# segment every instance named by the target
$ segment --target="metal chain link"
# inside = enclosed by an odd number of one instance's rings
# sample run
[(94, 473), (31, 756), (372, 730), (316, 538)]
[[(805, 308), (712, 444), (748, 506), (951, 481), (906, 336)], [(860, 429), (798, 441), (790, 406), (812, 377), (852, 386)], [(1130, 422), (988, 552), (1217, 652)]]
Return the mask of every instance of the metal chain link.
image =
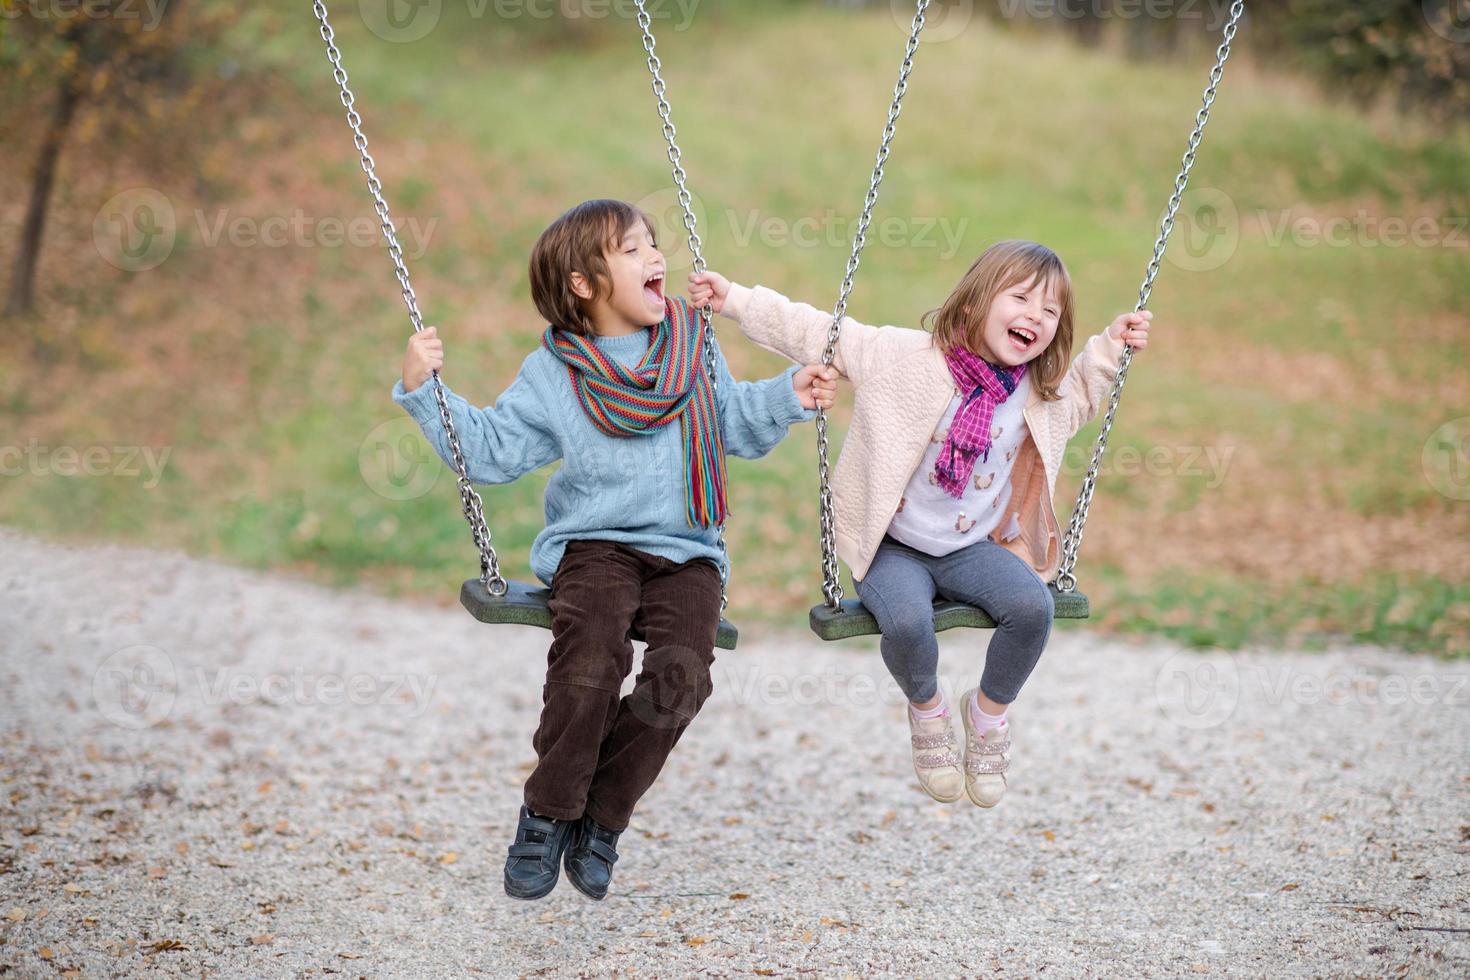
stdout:
[[(823, 365), (832, 366), (847, 302), (852, 289), (868, 229), (896, 129), (896, 125), (930, 0), (918, 0), (895, 89), (846, 269), (823, 354)], [(828, 422), (825, 409), (819, 407), (815, 419), (820, 480), (819, 498), (824, 594), (830, 608), (838, 609), (843, 595), (835, 544), (835, 520), (830, 480)]]
[[(692, 209), (692, 196), (686, 185), (687, 174), (682, 166), (680, 149), (676, 141), (676, 130), (671, 119), (671, 108), (667, 98), (667, 86), (661, 74), (661, 62), (655, 53), (656, 41), (651, 28), (651, 18), (643, 0), (635, 0), (638, 24), (642, 34), (642, 44), (647, 56), (647, 66), (652, 78), (652, 89), (657, 101), (657, 109), (662, 121), (662, 133), (667, 144), (667, 152), (693, 260), (693, 270), (696, 274), (705, 271), (706, 265), (702, 253), (702, 242), (697, 232), (697, 219)], [(712, 389), (717, 395), (717, 340), (712, 323), (713, 309), (707, 304), (700, 309), (705, 349), (705, 369)], [(721, 555), (721, 612), (727, 608), (730, 561), (724, 534), (724, 522), (720, 521), (718, 533), (718, 544)], [(718, 414), (718, 397), (715, 408)]]
[[(375, 167), (375, 163), (368, 150), (368, 141), (361, 128), (361, 118), (354, 106), (355, 99), (348, 85), (348, 76), (341, 63), (341, 55), (334, 42), (334, 33), (328, 21), (328, 12), (324, 0), (315, 0), (313, 8), (340, 93), (340, 99), (347, 112), (347, 117), (374, 205), (415, 334), (423, 329), (423, 323), (404, 258)], [(434, 371), (431, 378), (441, 420), (457, 473), (463, 512), (480, 555), (480, 580), (492, 596), (504, 596), (509, 585), (500, 573), (498, 558), (484, 516), (482, 500), (470, 483), (465, 462), (438, 372)]]
[[(1181, 165), (1139, 294), (1135, 312), (1145, 309), (1161, 263), (1202, 137), (1245, 6), (1244, 0), (1234, 0), (1209, 79)], [(1125, 345), (1118, 372), (1110, 393), (1108, 405), (1062, 546), (1062, 558), (1056, 582), (1059, 591), (1070, 593), (1076, 590), (1077, 582), (1074, 570), (1096, 484), (1096, 479), (1133, 356), (1133, 348)]]

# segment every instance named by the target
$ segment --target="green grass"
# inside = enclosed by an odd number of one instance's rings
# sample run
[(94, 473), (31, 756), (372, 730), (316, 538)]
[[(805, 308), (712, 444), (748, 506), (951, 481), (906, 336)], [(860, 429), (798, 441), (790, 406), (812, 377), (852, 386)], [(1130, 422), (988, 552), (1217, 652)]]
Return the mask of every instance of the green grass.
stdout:
[[(1238, 247), (1219, 267), (1197, 272), (1166, 259), (1153, 295), (1158, 341), (1133, 372), (1112, 445), (1140, 450), (1231, 441), (1268, 464), (1210, 488), (1202, 477), (1103, 480), (1097, 506), (1105, 518), (1129, 523), (1147, 553), (1150, 506), (1162, 495), (1164, 520), (1228, 499), (1242, 520), (1213, 534), (1250, 539), (1252, 498), (1304, 496), (1367, 535), (1382, 520), (1423, 520), (1435, 547), (1470, 532), (1467, 504), (1435, 493), (1417, 462), (1429, 431), (1462, 414), (1470, 285), (1467, 251), (1450, 247), (1330, 247), (1270, 239), (1282, 217), (1465, 215), (1470, 136), (1376, 122), (1231, 64), (1190, 187), (1223, 191), (1240, 217)], [(108, 336), (85, 348), (81, 369), (107, 381), (68, 424), (45, 422), (55, 397), (21, 382), (35, 366), (0, 360), (7, 430), (74, 442), (170, 444), (174, 460), (155, 490), (124, 479), (23, 478), (0, 481), (0, 520), (50, 533), (166, 543), (260, 567), (295, 567), (335, 583), (367, 581), (390, 592), (450, 596), (476, 566), (453, 477), (445, 470), (427, 494), (404, 502), (373, 493), (358, 466), (359, 448), (375, 426), (401, 416), (387, 398), (408, 327), (386, 259), (377, 248), (320, 248), (284, 256), (240, 249), (230, 261), (280, 264), (286, 287), (269, 302), (243, 295), (227, 332), (190, 327), (190, 297), (220, 258), (189, 231), (158, 272), (93, 288), (58, 282), (49, 303), (124, 333), (133, 290), (146, 290), (153, 315), (187, 332), (190, 354), (221, 378), (115, 380), (136, 352)], [(438, 222), (425, 255), (411, 261), (422, 309), (451, 345), (450, 383), (470, 400), (490, 403), (540, 334), (523, 271), (531, 242), (555, 213), (588, 196), (619, 196), (664, 211), (674, 201), (636, 27), (617, 18), (594, 26), (573, 48), (558, 47), (550, 25), (472, 17), (456, 3), (424, 40), (394, 44), (371, 35), (351, 5), (336, 5), (336, 33), (394, 215)], [(1036, 32), (1020, 38), (976, 25), (952, 42), (921, 46), (875, 220), (903, 223), (895, 241), (872, 233), (849, 309), (867, 322), (910, 324), (941, 300), (978, 252), (1000, 237), (1041, 239), (1067, 258), (1079, 295), (1079, 342), (1134, 301), (1204, 80), (1205, 63), (1128, 64)], [(741, 282), (761, 282), (821, 306), (834, 301), (904, 39), (884, 8), (856, 15), (820, 5), (720, 3), (701, 6), (689, 31), (661, 33), (659, 49), (709, 263)], [(1380, 572), (1306, 568), (1264, 587), (1265, 566), (1229, 572), (1206, 563), (1121, 571), (1133, 556), (1083, 547), (1082, 575), (1101, 626), (1227, 646), (1340, 636), (1441, 652), (1467, 651), (1466, 587), (1457, 574), (1415, 571), (1411, 558)], [(733, 618), (751, 624), (797, 626), (818, 594), (813, 435), (801, 429), (763, 462), (732, 461)], [(287, 125), (326, 133), (285, 168), (370, 214), (312, 21), (297, 4), (254, 5), (235, 40), (239, 58), (292, 80), (312, 110)], [(481, 489), (507, 573), (526, 578), (528, 546), (541, 526), (542, 472), (511, 486)], [(268, 146), (241, 150), (243, 165), (200, 177), (227, 207), (258, 167), (277, 175), (282, 213), (297, 203)], [(1311, 367), (1322, 356), (1342, 381), (1325, 400), (1305, 399), (1261, 369), (1277, 358)], [(828, 220), (833, 241), (805, 248), (745, 233), (765, 221)], [(725, 350), (744, 377), (764, 376), (781, 365), (721, 325)], [(1065, 524), (1076, 476), (1058, 488), (1058, 511)], [(1387, 397), (1368, 384), (1384, 372), (1398, 384)], [(1090, 447), (1095, 422), (1075, 442)]]

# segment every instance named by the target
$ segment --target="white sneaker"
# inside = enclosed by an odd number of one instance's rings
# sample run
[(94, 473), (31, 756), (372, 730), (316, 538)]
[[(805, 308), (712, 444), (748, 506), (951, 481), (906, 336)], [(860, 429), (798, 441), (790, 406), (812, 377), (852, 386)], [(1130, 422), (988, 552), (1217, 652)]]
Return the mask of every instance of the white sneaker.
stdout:
[(909, 721), (914, 768), (921, 788), (935, 800), (947, 803), (957, 801), (964, 793), (965, 780), (955, 748), (955, 738), (950, 713), (931, 719), (918, 719), (905, 704), (904, 712)]
[(1011, 760), (1012, 738), (1012, 725), (1009, 719), (1004, 725), (986, 732), (983, 738), (974, 732), (969, 707), (975, 696), (976, 688), (965, 693), (960, 710), (966, 733), (966, 745), (964, 763), (966, 793), (975, 805), (986, 808), (996, 806), (1007, 788), (1007, 774)]

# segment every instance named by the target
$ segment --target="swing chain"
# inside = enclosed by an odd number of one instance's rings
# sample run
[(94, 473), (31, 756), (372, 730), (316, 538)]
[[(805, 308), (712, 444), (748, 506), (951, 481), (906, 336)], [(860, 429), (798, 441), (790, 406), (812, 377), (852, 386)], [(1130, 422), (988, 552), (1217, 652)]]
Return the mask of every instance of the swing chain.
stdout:
[[(642, 44), (647, 56), (647, 66), (652, 78), (652, 89), (655, 94), (675, 186), (696, 274), (705, 272), (706, 266), (702, 253), (702, 242), (697, 230), (697, 218), (692, 208), (692, 195), (686, 185), (687, 175), (681, 163), (682, 153), (676, 141), (676, 130), (671, 118), (671, 107), (666, 97), (667, 87), (661, 73), (661, 62), (655, 53), (656, 41), (652, 32), (651, 19), (643, 0), (635, 0), (638, 24), (642, 33)], [(713, 308), (708, 303), (699, 310), (704, 338), (705, 368), (712, 392), (718, 393), (717, 362), (717, 339), (712, 324)], [(719, 526), (718, 545), (721, 555), (720, 571), (721, 581), (721, 612), (727, 608), (730, 562), (722, 521)]]
[[(831, 366), (834, 362), (842, 321), (858, 267), (886, 163), (896, 131), (896, 126), (930, 0), (918, 0), (902, 62), (865, 199), (823, 352), (823, 366)], [(818, 407), (815, 422), (818, 448), (820, 524), (824, 586), (823, 591), (830, 609), (838, 610), (843, 594), (835, 545), (835, 520), (830, 478), (828, 434), (828, 421), (825, 409)]]
[[(329, 23), (327, 9), (323, 0), (314, 0), (313, 12), (320, 25), (320, 31), (347, 116), (368, 186), (408, 312), (415, 334), (423, 329), (423, 321), (388, 205), (382, 193), (382, 184), (375, 172), (375, 161), (368, 151), (368, 140), (361, 128), (361, 118), (354, 106), (355, 98), (348, 85), (348, 76), (341, 63), (341, 54), (334, 42), (334, 32)], [(431, 378), (441, 420), (457, 473), (463, 513), (471, 528), (474, 541), (480, 555), (480, 580), (490, 594), (498, 597), (507, 594), (508, 584), (500, 572), (498, 559), (484, 515), (482, 500), (469, 481), (467, 467), (449, 410), (443, 384), (436, 369)]]
[[(1245, 7), (1245, 0), (1234, 0), (1212, 70), (1181, 165), (1140, 291), (1135, 313), (1145, 309), (1149, 299), (1201, 141)], [(1096, 480), (1133, 355), (1133, 348), (1125, 345), (1118, 372), (1110, 392), (1108, 405), (1062, 546), (1062, 559), (1056, 581), (1059, 591), (1069, 593), (1076, 590), (1077, 580), (1074, 570), (1096, 484)]]

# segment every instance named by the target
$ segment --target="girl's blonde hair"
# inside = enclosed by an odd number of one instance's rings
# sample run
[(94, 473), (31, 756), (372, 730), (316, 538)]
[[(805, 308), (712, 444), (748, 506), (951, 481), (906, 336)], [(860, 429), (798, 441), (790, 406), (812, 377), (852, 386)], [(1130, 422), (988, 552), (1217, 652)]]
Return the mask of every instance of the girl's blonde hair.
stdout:
[(1001, 292), (1015, 285), (1035, 280), (1042, 288), (1055, 290), (1060, 309), (1055, 337), (1028, 369), (1032, 385), (1038, 389), (1043, 399), (1050, 401), (1060, 398), (1057, 389), (1068, 368), (1073, 340), (1074, 300), (1069, 274), (1061, 259), (1050, 249), (1033, 241), (1007, 240), (993, 245), (980, 255), (940, 308), (926, 312), (921, 322), (927, 327), (931, 321), (935, 345), (947, 353), (959, 346), (978, 354), (981, 349), (980, 337), (984, 322), (992, 303)]

